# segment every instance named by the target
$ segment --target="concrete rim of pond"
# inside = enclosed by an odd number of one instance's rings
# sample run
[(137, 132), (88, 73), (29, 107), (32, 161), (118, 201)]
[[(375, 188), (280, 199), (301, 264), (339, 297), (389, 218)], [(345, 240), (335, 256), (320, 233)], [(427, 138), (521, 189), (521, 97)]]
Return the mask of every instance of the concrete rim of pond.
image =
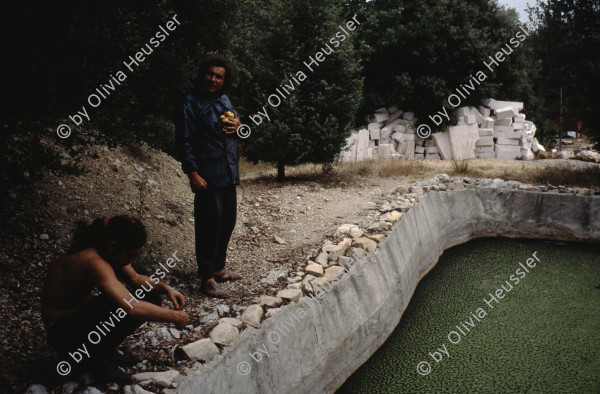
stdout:
[[(427, 186), (417, 205), (404, 213), (375, 251), (354, 264), (338, 282), (334, 283), (319, 304), (311, 297), (305, 297), (282, 308), (280, 313), (262, 322), (260, 329), (247, 328), (229, 352), (218, 356), (189, 375), (177, 378), (177, 389), (166, 391), (185, 393), (210, 392), (218, 393), (333, 392), (383, 344), (399, 322), (420, 279), (432, 269), (445, 249), (481, 237), (536, 238), (563, 241), (600, 242), (600, 196), (569, 194), (558, 188), (541, 190), (537, 187), (503, 182), (502, 188), (487, 181), (481, 185), (472, 184), (451, 190), (430, 188), (431, 181), (423, 181)], [(441, 180), (434, 178), (441, 186)]]

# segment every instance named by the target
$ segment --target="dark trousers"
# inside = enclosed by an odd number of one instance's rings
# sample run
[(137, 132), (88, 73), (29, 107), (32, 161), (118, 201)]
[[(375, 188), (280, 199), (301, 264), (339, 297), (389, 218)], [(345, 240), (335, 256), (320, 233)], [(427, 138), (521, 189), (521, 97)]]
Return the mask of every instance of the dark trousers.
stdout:
[[(130, 315), (120, 318), (117, 312), (119, 307), (102, 294), (94, 297), (78, 311), (73, 315), (55, 322), (47, 328), (47, 337), (49, 345), (57, 351), (63, 360), (68, 362), (74, 367), (96, 367), (109, 362), (115, 350), (127, 336), (131, 335), (144, 321), (134, 318)], [(143, 300), (160, 306), (162, 302), (162, 295), (153, 292), (146, 294)], [(123, 310), (128, 313), (130, 308), (126, 306)], [(99, 335), (90, 333), (93, 331)]]
[(237, 198), (235, 184), (224, 187), (206, 190), (195, 194), (194, 206), (196, 257), (198, 268), (198, 274), (203, 281), (213, 278), (215, 272), (222, 270), (225, 266), (227, 248), (236, 223)]

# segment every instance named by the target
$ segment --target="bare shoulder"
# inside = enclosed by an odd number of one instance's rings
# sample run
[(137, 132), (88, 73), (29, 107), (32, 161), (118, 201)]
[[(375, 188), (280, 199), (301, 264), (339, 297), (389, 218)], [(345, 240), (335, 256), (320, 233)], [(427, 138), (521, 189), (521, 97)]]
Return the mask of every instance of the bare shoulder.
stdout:
[(90, 248), (82, 251), (72, 256), (74, 262), (85, 274), (91, 276), (89, 277), (95, 281), (105, 280), (108, 278), (115, 277), (115, 273), (112, 267), (105, 259), (101, 257), (95, 249)]

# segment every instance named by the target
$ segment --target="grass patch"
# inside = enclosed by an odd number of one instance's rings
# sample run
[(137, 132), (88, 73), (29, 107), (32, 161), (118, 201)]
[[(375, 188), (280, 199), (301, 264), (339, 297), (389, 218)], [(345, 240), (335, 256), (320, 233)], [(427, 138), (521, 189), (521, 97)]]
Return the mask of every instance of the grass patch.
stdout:
[(387, 178), (392, 177), (424, 175), (429, 173), (434, 174), (435, 170), (418, 160), (382, 160), (380, 161), (370, 160), (352, 163), (341, 163), (337, 166), (336, 171), (339, 175), (343, 175), (358, 174), (362, 176), (373, 176)]
[(600, 186), (600, 169), (596, 168), (582, 169), (577, 169), (557, 166), (557, 167), (547, 166), (534, 175), (535, 182), (542, 184), (546, 184), (581, 187)]
[(455, 174), (465, 174), (469, 173), (469, 161), (465, 159), (461, 160), (458, 160), (454, 158), (452, 160), (452, 164), (453, 170)]

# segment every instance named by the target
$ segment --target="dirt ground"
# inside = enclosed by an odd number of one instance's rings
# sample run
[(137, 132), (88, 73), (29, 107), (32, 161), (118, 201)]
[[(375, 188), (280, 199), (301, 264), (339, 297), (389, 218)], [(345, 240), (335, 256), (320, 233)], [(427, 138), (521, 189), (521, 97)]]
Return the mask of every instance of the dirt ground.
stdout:
[[(77, 220), (90, 222), (97, 217), (108, 217), (120, 214), (141, 215), (150, 237), (143, 256), (136, 265), (139, 270), (149, 274), (175, 252), (182, 261), (164, 280), (175, 286), (187, 297), (185, 310), (190, 314), (190, 329), (181, 331), (181, 338), (152, 344), (147, 341), (147, 333), (163, 324), (147, 324), (123, 345), (124, 350), (130, 348), (146, 360), (144, 367), (134, 368), (131, 372), (181, 368), (191, 364), (174, 356), (175, 347), (205, 337), (215, 323), (200, 322), (216, 306), (220, 306), (223, 316), (238, 317), (240, 309), (262, 294), (275, 295), (278, 290), (287, 286), (286, 278), (313, 258), (326, 239), (332, 240), (336, 228), (343, 223), (367, 224), (374, 218), (376, 205), (398, 185), (424, 179), (439, 173), (454, 175), (452, 162), (357, 163), (339, 166), (328, 176), (321, 175), (318, 167), (306, 166), (290, 169), (287, 182), (278, 182), (273, 179), (274, 170), (258, 166), (242, 165), (242, 184), (238, 189), (238, 219), (230, 246), (227, 267), (243, 274), (243, 281), (224, 285), (233, 295), (226, 301), (206, 298), (200, 294), (195, 262), (193, 220), (193, 196), (178, 163), (168, 155), (148, 148), (128, 149), (121, 147), (112, 150), (98, 145), (84, 164), (87, 169), (84, 175), (63, 176), (50, 174), (4, 191), (1, 215), (2, 243), (0, 250), (0, 309), (1, 379), (5, 383), (0, 390), (7, 392), (21, 392), (35, 382), (53, 390), (69, 379), (61, 378), (55, 371), (58, 358), (47, 346), (40, 310), (40, 292), (48, 268), (68, 247)], [(505, 162), (498, 160), (472, 160), (469, 164), (472, 176), (524, 180), (530, 180), (544, 162)], [(273, 270), (288, 273), (271, 284), (262, 280)], [(24, 178), (28, 178), (29, 169), (24, 169)]]

